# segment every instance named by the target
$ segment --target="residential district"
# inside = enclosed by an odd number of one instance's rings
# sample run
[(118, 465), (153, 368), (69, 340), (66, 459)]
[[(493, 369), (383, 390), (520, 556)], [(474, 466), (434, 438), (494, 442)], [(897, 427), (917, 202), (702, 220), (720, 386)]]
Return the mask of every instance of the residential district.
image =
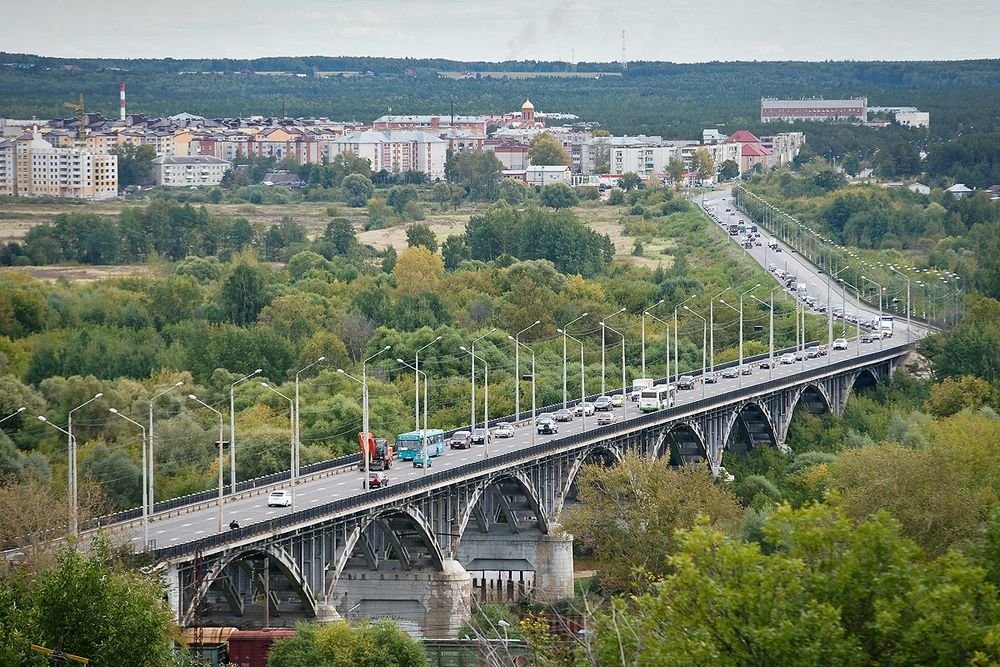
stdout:
[[(573, 114), (537, 111), (528, 99), (518, 111), (481, 115), (384, 115), (368, 125), (320, 118), (247, 117), (210, 119), (184, 112), (164, 118), (125, 112), (125, 89), (122, 83), (120, 118), (108, 119), (99, 114), (83, 112), (82, 99), (75, 116), (47, 121), (0, 119), (0, 195), (47, 196), (104, 200), (119, 196), (116, 151), (127, 145), (149, 145), (155, 150), (154, 173), (156, 186), (193, 187), (218, 185), (236, 160), (250, 156), (292, 158), (300, 164), (327, 162), (347, 151), (369, 160), (373, 172), (423, 172), (431, 182), (444, 179), (447, 155), (476, 149), (493, 152), (505, 168), (505, 176), (537, 186), (559, 181), (571, 184), (613, 185), (621, 173), (632, 172), (644, 179), (666, 179), (667, 164), (681, 159), (694, 177), (692, 161), (696, 149), (703, 148), (712, 156), (716, 173), (726, 161), (734, 163), (740, 172), (786, 164), (795, 158), (805, 140), (803, 132), (785, 132), (759, 138), (745, 129), (726, 135), (712, 128), (704, 131), (701, 139), (668, 139), (658, 136), (610, 136), (597, 130), (597, 123), (583, 122)], [(887, 114), (900, 124), (927, 125), (928, 115), (911, 108), (868, 107), (866, 98), (847, 100), (781, 100), (761, 99), (761, 121), (869, 122), (869, 113), (877, 114), (874, 125)], [(558, 139), (572, 159), (568, 166), (532, 165), (528, 157), (531, 140), (543, 131)], [(280, 184), (296, 186), (296, 178), (285, 176)]]

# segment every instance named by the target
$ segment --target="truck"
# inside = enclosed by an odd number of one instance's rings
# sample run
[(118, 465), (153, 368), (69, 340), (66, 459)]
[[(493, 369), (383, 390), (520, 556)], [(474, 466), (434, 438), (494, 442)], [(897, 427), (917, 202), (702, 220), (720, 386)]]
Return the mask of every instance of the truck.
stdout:
[(891, 316), (883, 316), (880, 319), (879, 327), (883, 338), (891, 337), (893, 333), (894, 323), (894, 318)]
[(393, 448), (386, 438), (376, 438), (372, 433), (360, 432), (358, 436), (361, 449), (361, 455), (368, 458), (369, 469), (387, 470), (391, 468), (392, 460), (394, 456)]
[(654, 383), (654, 378), (635, 378), (633, 381), (632, 388), (629, 395), (633, 402), (637, 402), (643, 390), (645, 390), (653, 387)]

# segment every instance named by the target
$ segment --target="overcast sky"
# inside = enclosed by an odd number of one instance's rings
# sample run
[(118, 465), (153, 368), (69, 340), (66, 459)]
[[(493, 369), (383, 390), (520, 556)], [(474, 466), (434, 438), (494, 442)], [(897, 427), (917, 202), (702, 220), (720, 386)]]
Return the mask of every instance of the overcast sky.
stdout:
[(4, 29), (0, 50), (66, 57), (223, 57), (244, 58), (285, 55), (358, 55), (400, 57), (441, 57), (462, 60), (502, 60), (511, 59), (619, 61), (622, 48), (621, 31), (626, 31), (626, 59), (684, 62), (723, 60), (902, 60), (1000, 58), (1000, 0), (622, 0), (351, 0), (299, 0), (288, 3), (258, 0), (175, 0), (171, 2), (123, 2), (119, 0), (46, 0), (44, 8), (24, 0), (0, 0)]

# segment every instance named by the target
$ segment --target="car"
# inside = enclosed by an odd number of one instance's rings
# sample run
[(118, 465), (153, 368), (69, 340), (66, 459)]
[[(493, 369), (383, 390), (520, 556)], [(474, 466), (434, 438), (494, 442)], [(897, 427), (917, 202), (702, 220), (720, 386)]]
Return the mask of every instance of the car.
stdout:
[(809, 346), (805, 351), (807, 358), (816, 358), (820, 356), (820, 354), (818, 346)]
[(713, 372), (709, 371), (704, 374), (703, 378), (703, 382), (707, 384), (713, 384), (717, 383), (719, 379), (717, 374)]
[(277, 490), (270, 493), (267, 499), (267, 507), (290, 507), (292, 503), (292, 496), (290, 491), (284, 490)]
[(612, 402), (610, 397), (605, 395), (597, 398), (594, 402), (593, 406), (595, 411), (609, 411), (612, 407)]
[(623, 406), (625, 398), (624, 394), (615, 394), (611, 396), (611, 405), (615, 408), (619, 408)]
[(838, 338), (833, 341), (833, 350), (848, 350), (848, 342), (846, 338)]
[(725, 367), (721, 372), (721, 377), (725, 379), (733, 379), (739, 377), (739, 369), (735, 366)]
[(494, 436), (498, 438), (512, 438), (515, 434), (513, 426), (509, 423), (505, 422), (496, 426), (494, 430)]
[[(425, 462), (424, 453), (422, 452), (413, 458), (413, 468), (423, 468)], [(433, 459), (428, 455), (426, 458), (426, 467), (430, 468), (433, 464)]]
[(772, 273), (777, 274), (778, 270), (777, 266), (773, 263), (768, 264), (768, 270)]
[(761, 369), (771, 369), (775, 364), (775, 360), (769, 357), (761, 360), (760, 365)]
[(553, 415), (554, 421), (559, 422), (568, 422), (572, 421), (573, 417), (573, 412), (567, 409), (558, 409)]
[(612, 412), (602, 412), (597, 418), (597, 425), (606, 425), (611, 424), (615, 421), (616, 415)]
[(796, 360), (795, 354), (791, 353), (782, 354), (779, 360), (781, 364), (786, 365), (794, 364)]
[(472, 431), (470, 438), (470, 444), (474, 445), (479, 444), (485, 444), (488, 436), (486, 429), (481, 428), (477, 428)]
[(832, 311), (832, 314), (834, 318), (840, 318), (843, 316), (843, 312), (842, 308), (838, 307), (834, 307)]
[(449, 447), (452, 449), (468, 449), (471, 445), (471, 433), (467, 430), (454, 431), (449, 441)]
[(820, 313), (826, 313), (827, 311), (827, 307), (825, 303), (817, 303), (814, 307), (817, 312)]
[(744, 365), (740, 367), (740, 375), (752, 375), (752, 365), (748, 364), (744, 364)]
[(795, 351), (794, 354), (795, 361), (801, 361), (805, 359), (806, 355), (805, 351), (800, 349)]
[(592, 416), (595, 412), (595, 407), (594, 403), (583, 401), (575, 406), (573, 412), (574, 416)]
[(384, 473), (377, 471), (369, 472), (368, 483), (368, 488), (371, 489), (383, 488), (389, 484), (389, 478)]
[(553, 418), (546, 416), (536, 419), (536, 428), (538, 434), (551, 434), (558, 433), (558, 426), (556, 422)]
[(781, 253), (782, 251), (781, 247), (779, 245), (775, 244), (772, 248), (773, 252), (777, 253)]
[(828, 353), (829, 349), (827, 345), (825, 344), (820, 344), (819, 346), (818, 344), (819, 355), (822, 356), (826, 356)]
[(863, 343), (869, 343), (873, 342), (874, 338), (872, 333), (866, 332), (861, 335), (860, 342)]

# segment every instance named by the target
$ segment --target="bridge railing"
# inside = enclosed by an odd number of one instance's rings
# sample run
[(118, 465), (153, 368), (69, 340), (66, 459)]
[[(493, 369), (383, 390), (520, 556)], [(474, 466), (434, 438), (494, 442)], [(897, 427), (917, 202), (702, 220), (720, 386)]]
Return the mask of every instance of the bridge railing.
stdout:
[(260, 536), (277, 534), (286, 529), (315, 520), (329, 518), (386, 501), (392, 498), (409, 496), (432, 489), (450, 480), (469, 477), (494, 469), (503, 469), (517, 463), (538, 458), (557, 448), (566, 449), (585, 442), (606, 440), (646, 427), (673, 420), (687, 413), (706, 410), (718, 405), (742, 401), (757, 394), (778, 388), (800, 378), (804, 380), (810, 376), (821, 375), (886, 360), (898, 355), (901, 348), (897, 347), (876, 351), (845, 359), (804, 372), (801, 376), (777, 378), (734, 390), (718, 396), (695, 400), (664, 410), (644, 414), (609, 425), (596, 427), (585, 432), (570, 435), (448, 469), (434, 471), (417, 479), (363, 493), (232, 530), (183, 543), (153, 550), (153, 556), (158, 561), (167, 560)]

